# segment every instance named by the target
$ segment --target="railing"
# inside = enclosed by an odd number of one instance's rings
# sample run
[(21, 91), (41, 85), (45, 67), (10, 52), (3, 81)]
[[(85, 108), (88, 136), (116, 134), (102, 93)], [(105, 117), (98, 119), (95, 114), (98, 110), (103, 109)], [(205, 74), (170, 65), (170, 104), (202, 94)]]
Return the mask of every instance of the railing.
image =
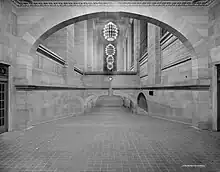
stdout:
[(65, 66), (67, 65), (66, 61), (63, 59), (58, 55), (49, 49), (44, 46), (40, 44), (37, 49), (36, 51), (44, 55), (50, 59), (57, 62), (58, 63)]
[[(175, 86), (169, 85), (162, 85), (154, 86), (136, 87), (114, 87), (111, 89), (116, 90), (198, 90), (205, 91), (209, 90), (210, 86), (209, 84), (205, 85), (197, 84), (193, 85), (173, 85)], [(17, 91), (18, 90), (23, 91), (42, 90), (107, 90), (110, 88), (108, 87), (72, 87), (60, 86), (56, 86), (48, 85), (50, 86), (32, 85), (15, 85)]]
[(83, 75), (84, 75), (84, 72), (80, 69), (75, 66), (74, 67), (74, 71), (75, 71), (80, 74)]
[(138, 73), (133, 71), (129, 71), (125, 72), (127, 71), (123, 71), (109, 72), (99, 71), (96, 71), (92, 72), (85, 72), (84, 75), (137, 75)]

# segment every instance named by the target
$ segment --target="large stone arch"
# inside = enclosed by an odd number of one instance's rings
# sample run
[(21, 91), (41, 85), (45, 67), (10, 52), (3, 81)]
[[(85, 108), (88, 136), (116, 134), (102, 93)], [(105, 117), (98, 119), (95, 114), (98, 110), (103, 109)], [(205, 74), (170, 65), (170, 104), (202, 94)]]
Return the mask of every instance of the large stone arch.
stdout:
[(136, 108), (137, 106), (137, 100), (135, 98), (128, 94), (121, 91), (116, 91), (115, 90), (114, 95), (121, 96), (123, 98), (125, 98), (129, 100), (132, 104), (133, 108)]
[(80, 103), (81, 107), (79, 107), (79, 113), (83, 113), (85, 109), (84, 108), (84, 99), (83, 98), (79, 96), (73, 95), (72, 97), (73, 101), (71, 102), (74, 102), (74, 99), (78, 100)]
[[(21, 40), (18, 45), (19, 52), (24, 56), (32, 56), (35, 51), (38, 44), (50, 35), (58, 30), (75, 22), (102, 15), (106, 15), (108, 13), (116, 12), (121, 15), (141, 19), (146, 19), (150, 22), (161, 27), (165, 27), (169, 31), (179, 38), (182, 43), (186, 46), (191, 53), (192, 57), (192, 66), (194, 69), (192, 74), (194, 79), (198, 78), (198, 56), (204, 56), (203, 50), (201, 48), (206, 40), (206, 32), (199, 32), (195, 25), (190, 23), (188, 20), (191, 15), (195, 17), (195, 13), (201, 14), (203, 16), (205, 15), (203, 9), (197, 8), (194, 10), (187, 8), (182, 8), (174, 7), (170, 8), (166, 7), (136, 6), (120, 5), (109, 5), (103, 6), (96, 5), (92, 6), (79, 6), (68, 8), (69, 7), (61, 8), (52, 8), (41, 9), (38, 11), (38, 8), (34, 9), (32, 13), (41, 13), (44, 15), (35, 23), (21, 36)], [(201, 20), (202, 22), (206, 21), (206, 16)]]
[(93, 94), (91, 95), (89, 95), (89, 96), (85, 98), (84, 105), (85, 107), (90, 106), (89, 103), (90, 102), (91, 104), (91, 100), (94, 104), (96, 101), (96, 99), (100, 96)]
[(89, 95), (89, 96), (85, 98), (84, 105), (84, 107), (88, 108), (92, 108), (91, 104), (89, 103), (93, 102), (94, 106), (96, 104), (96, 100), (100, 97), (102, 96), (106, 96), (106, 94), (91, 94), (93, 95)]

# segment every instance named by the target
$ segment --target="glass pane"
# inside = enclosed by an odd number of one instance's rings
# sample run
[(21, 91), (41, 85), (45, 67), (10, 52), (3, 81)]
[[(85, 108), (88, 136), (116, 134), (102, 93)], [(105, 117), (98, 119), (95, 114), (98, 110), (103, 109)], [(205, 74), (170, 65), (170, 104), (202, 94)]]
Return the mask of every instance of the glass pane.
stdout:
[(2, 119), (2, 118), (0, 118), (0, 126), (2, 126), (2, 122), (3, 124)]
[(5, 84), (2, 84), (2, 91), (5, 91)]
[(2, 84), (0, 84), (0, 91), (2, 91)]
[(3, 117), (3, 112), (4, 111), (0, 110), (0, 118)]
[(3, 117), (2, 120), (2, 126), (5, 125), (5, 122)]
[(0, 92), (0, 100), (4, 100), (4, 92)]
[(4, 101), (0, 101), (0, 109), (4, 109)]

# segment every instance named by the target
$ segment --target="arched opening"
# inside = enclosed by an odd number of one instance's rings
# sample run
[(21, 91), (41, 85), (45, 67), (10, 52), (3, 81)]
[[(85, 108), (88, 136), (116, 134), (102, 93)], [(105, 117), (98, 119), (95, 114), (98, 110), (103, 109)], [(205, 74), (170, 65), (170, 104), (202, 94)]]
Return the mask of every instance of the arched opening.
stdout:
[(127, 17), (140, 20), (146, 20), (146, 21), (162, 28), (166, 28), (167, 32), (168, 31), (177, 37), (187, 48), (190, 51), (195, 55), (194, 53), (195, 53), (192, 45), (186, 37), (181, 33), (173, 27), (155, 18), (150, 17), (143, 15), (133, 13), (129, 12), (95, 12), (97, 13), (92, 13), (79, 16), (63, 21), (60, 23), (50, 28), (40, 35), (40, 37), (36, 39), (36, 40), (31, 48), (31, 52), (35, 52), (39, 44), (43, 42), (44, 40), (57, 31), (65, 27), (70, 25), (84, 20), (88, 20), (94, 18), (102, 18), (107, 17), (114, 18)]
[(115, 95), (111, 96), (105, 95), (101, 95), (103, 96), (99, 96), (96, 102), (96, 106), (101, 107), (122, 107), (123, 105), (123, 98), (121, 96)]
[[(36, 38), (37, 38), (33, 43), (30, 50), (31, 56), (34, 56), (39, 45), (43, 43), (45, 39), (47, 39), (51, 35), (56, 32), (63, 28), (73, 24), (79, 22), (86, 20), (97, 18), (116, 18), (124, 17), (131, 18), (139, 20), (146, 20), (147, 22), (159, 27), (163, 28), (173, 35), (178, 38), (181, 43), (185, 46), (190, 55), (189, 56), (187, 64), (192, 62), (192, 68), (196, 68), (194, 67), (197, 66), (197, 56), (193, 47), (192, 44), (188, 38), (184, 36), (184, 33), (182, 33), (170, 23), (168, 22), (166, 23), (153, 16), (147, 16), (144, 14), (142, 15), (134, 13), (128, 12), (119, 12), (115, 11), (117, 12), (98, 12), (86, 14), (78, 16), (71, 18), (65, 18), (59, 23), (58, 21), (58, 24), (54, 25), (50, 28), (49, 27), (43, 31), (38, 31)], [(121, 68), (125, 68), (126, 71), (130, 69), (127, 65), (128, 61), (130, 64), (130, 61), (125, 59), (124, 57), (124, 62), (121, 62), (120, 70), (115, 69), (118, 71), (123, 71), (125, 69), (121, 69)], [(135, 60), (133, 60), (137, 58), (133, 58), (131, 59), (133, 66), (133, 71), (138, 72), (140, 65), (138, 66), (139, 63)], [(126, 56), (127, 56), (127, 49), (131, 50), (125, 46), (124, 49), (120, 49), (120, 52), (117, 53), (121, 55)], [(192, 72), (188, 75), (192, 75), (193, 78), (197, 78), (198, 74), (197, 70), (192, 70)], [(89, 68), (95, 68), (94, 72), (95, 71), (98, 71), (102, 69), (97, 70), (97, 68), (97, 65), (92, 65), (96, 67), (92, 67), (91, 66), (87, 69), (86, 70), (90, 71), (91, 69)], [(93, 61), (93, 60), (86, 60), (84, 67), (85, 66), (87, 66), (87, 61), (90, 65), (89, 61)], [(134, 53), (134, 52), (133, 48), (130, 53), (130, 54)], [(118, 63), (119, 59), (118, 61), (116, 57), (115, 63)], [(187, 77), (187, 81), (191, 79), (191, 77)], [(130, 45), (127, 41), (125, 44)], [(35, 32), (37, 32), (33, 29), (29, 29), (34, 31)], [(126, 65), (122, 66), (122, 64), (123, 63)], [(93, 56), (97, 58), (97, 55)], [(141, 55), (146, 54), (145, 52)], [(94, 62), (96, 64), (97, 62), (98, 61)], [(102, 61), (101, 57), (99, 57)], [(107, 66), (105, 65), (103, 64), (103, 66)], [(117, 64), (114, 66), (118, 66)], [(80, 65), (83, 66), (81, 63)]]
[(148, 112), (148, 106), (146, 98), (144, 94), (142, 93), (141, 92), (138, 96), (137, 100), (138, 104), (139, 107), (143, 109), (147, 112)]

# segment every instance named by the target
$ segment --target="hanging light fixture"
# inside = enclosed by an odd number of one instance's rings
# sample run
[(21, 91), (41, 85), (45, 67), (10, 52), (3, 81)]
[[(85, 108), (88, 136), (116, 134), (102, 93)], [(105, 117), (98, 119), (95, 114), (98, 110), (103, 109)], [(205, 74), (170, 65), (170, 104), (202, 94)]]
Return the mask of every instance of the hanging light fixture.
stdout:
[(104, 38), (108, 41), (113, 41), (117, 38), (118, 34), (118, 29), (116, 25), (112, 22), (107, 23), (104, 27), (103, 32), (103, 34)]
[(109, 44), (108, 44), (105, 49), (105, 52), (107, 56), (110, 55), (115, 55), (116, 50), (114, 46), (115, 45)]
[(107, 68), (110, 70), (112, 70), (114, 67), (114, 63), (113, 65), (114, 61), (114, 57), (111, 55), (109, 55), (106, 59), (107, 64)]

